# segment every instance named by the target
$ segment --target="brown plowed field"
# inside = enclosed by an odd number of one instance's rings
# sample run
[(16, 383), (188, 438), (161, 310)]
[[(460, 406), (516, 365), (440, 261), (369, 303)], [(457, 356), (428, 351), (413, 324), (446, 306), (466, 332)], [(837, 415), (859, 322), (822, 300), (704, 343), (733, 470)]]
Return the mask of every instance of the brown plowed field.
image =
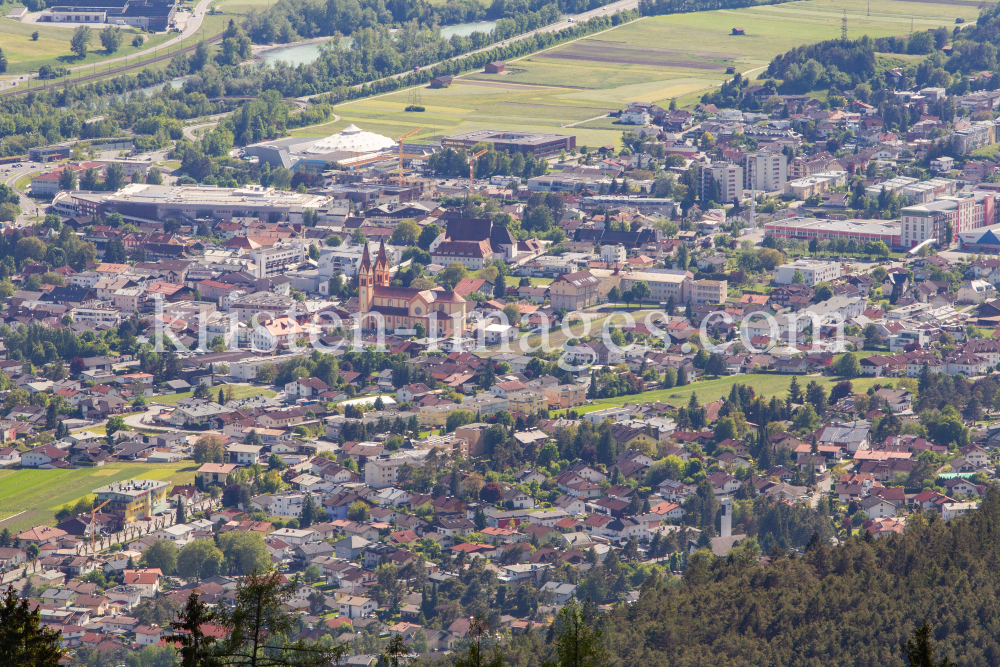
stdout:
[[(734, 61), (738, 56), (733, 54), (710, 52), (696, 52), (650, 47), (639, 47), (621, 43), (597, 40), (582, 40), (565, 47), (544, 53), (540, 57), (548, 59), (578, 60), (605, 63), (644, 65), (693, 69), (716, 69), (725, 68), (727, 63)], [(718, 60), (724, 62), (712, 62), (695, 58)]]

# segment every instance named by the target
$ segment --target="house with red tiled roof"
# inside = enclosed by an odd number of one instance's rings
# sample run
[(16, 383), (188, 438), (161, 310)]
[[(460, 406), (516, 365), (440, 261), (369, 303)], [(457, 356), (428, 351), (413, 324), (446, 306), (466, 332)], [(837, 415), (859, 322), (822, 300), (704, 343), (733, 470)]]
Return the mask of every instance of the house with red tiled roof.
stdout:
[(22, 454), (21, 457), (21, 465), (24, 467), (41, 468), (45, 469), (55, 467), (64, 462), (68, 453), (52, 445), (42, 445)]
[(136, 587), (140, 589), (140, 595), (143, 597), (155, 597), (160, 587), (160, 583), (162, 576), (162, 571), (158, 568), (145, 568), (133, 570), (126, 569), (123, 573), (123, 585)]
[(467, 297), (471, 293), (476, 292), (488, 296), (493, 296), (494, 290), (494, 284), (484, 279), (472, 278), (464, 278), (456, 284), (453, 291), (457, 294), (463, 297)]
[(41, 545), (60, 538), (67, 535), (67, 532), (50, 526), (39, 526), (16, 535), (15, 539), (23, 545), (32, 544)]

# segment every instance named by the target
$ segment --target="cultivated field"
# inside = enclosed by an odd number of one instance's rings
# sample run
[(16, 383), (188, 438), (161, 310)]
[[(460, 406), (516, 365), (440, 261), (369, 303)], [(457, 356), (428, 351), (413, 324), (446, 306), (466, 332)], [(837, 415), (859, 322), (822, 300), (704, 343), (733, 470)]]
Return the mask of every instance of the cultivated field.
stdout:
[(101, 467), (70, 470), (39, 470), (27, 469), (12, 471), (0, 471), (0, 528), (7, 527), (13, 532), (22, 531), (36, 525), (49, 524), (54, 525), (54, 513), (64, 505), (74, 503), (81, 498), (89, 496), (93, 490), (115, 481), (137, 478), (167, 480), (174, 484), (190, 484), (194, 482), (194, 474), (198, 466), (189, 461), (172, 464), (124, 463), (112, 463)]
[[(839, 37), (845, 9), (850, 37), (902, 35), (914, 30), (953, 25), (958, 16), (971, 23), (978, 16), (978, 3), (967, 0), (905, 1), (875, 0), (869, 6), (866, 0), (813, 0), (741, 9), (651, 17), (508, 63), (503, 75), (475, 73), (460, 77), (449, 89), (420, 89), (424, 113), (405, 113), (410, 94), (406, 91), (339, 105), (340, 121), (294, 132), (304, 136), (329, 135), (351, 123), (392, 137), (417, 127), (425, 128), (415, 138), (435, 141), (446, 135), (487, 128), (576, 134), (579, 147), (618, 144), (623, 128), (606, 115), (624, 107), (633, 100), (666, 104), (675, 97), (681, 106), (695, 101), (705, 91), (725, 80), (727, 66), (755, 77), (774, 56), (798, 45)], [(744, 28), (745, 36), (732, 36), (732, 27)]]

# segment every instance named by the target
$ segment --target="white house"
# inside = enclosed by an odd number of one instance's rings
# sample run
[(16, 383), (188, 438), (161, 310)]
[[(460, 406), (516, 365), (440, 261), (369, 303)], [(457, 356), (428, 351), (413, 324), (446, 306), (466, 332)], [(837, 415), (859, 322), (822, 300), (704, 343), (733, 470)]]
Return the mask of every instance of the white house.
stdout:
[(559, 605), (566, 604), (575, 594), (577, 586), (573, 584), (550, 581), (542, 586), (542, 590), (551, 594), (551, 598), (554, 604)]
[(285, 389), (286, 395), (290, 397), (309, 398), (323, 393), (329, 390), (328, 385), (317, 377), (309, 377), (307, 378), (300, 378), (285, 385)]
[(362, 617), (373, 612), (376, 608), (376, 603), (371, 599), (365, 597), (353, 596), (345, 596), (338, 601), (339, 614), (352, 619)]
[(227, 452), (230, 458), (230, 462), (245, 466), (261, 462), (261, 452), (263, 447), (258, 445), (236, 444), (227, 445)]
[(979, 502), (952, 502), (942, 505), (942, 519), (947, 520), (961, 516), (967, 513), (978, 509)]
[(163, 629), (159, 627), (147, 626), (137, 626), (134, 631), (136, 638), (136, 643), (140, 646), (148, 646), (158, 644), (163, 633)]
[(124, 570), (123, 585), (137, 588), (140, 592), (141, 597), (151, 598), (155, 597), (160, 587), (160, 583), (162, 576), (162, 571), (158, 568), (145, 568), (136, 570)]
[(15, 447), (9, 447), (5, 448), (0, 448), (0, 467), (15, 466), (21, 462), (21, 455), (19, 450)]
[(867, 513), (870, 518), (879, 519), (890, 517), (895, 517), (897, 509), (895, 505), (877, 496), (868, 496), (860, 502), (861, 508)]
[(57, 461), (64, 459), (67, 453), (51, 445), (43, 445), (24, 453), (21, 457), (21, 465), (24, 467), (33, 467), (37, 468), (50, 467)]
[(621, 124), (640, 125), (644, 126), (650, 124), (650, 115), (644, 111), (622, 111), (620, 118)]
[(996, 298), (996, 290), (993, 285), (984, 280), (972, 280), (960, 287), (957, 293), (957, 301), (967, 303), (979, 303)]
[(187, 544), (195, 530), (195, 527), (185, 524), (177, 524), (157, 530), (153, 534), (153, 538), (171, 541), (181, 546)]
[(304, 494), (294, 493), (275, 496), (270, 507), (270, 513), (273, 516), (286, 517), (297, 517), (301, 515), (304, 498)]
[(315, 531), (308, 529), (301, 529), (284, 528), (271, 532), (268, 538), (275, 539), (279, 539), (288, 544), (295, 546), (304, 544), (318, 540), (319, 536)]

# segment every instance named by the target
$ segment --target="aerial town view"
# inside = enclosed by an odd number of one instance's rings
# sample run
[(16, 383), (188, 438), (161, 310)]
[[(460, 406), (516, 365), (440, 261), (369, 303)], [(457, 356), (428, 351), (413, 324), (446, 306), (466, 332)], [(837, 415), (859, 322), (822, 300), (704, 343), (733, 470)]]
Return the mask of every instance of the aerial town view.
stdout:
[(967, 0), (20, 0), (0, 10), (0, 662), (18, 667), (1000, 667), (1000, 18), (1000, 4)]

